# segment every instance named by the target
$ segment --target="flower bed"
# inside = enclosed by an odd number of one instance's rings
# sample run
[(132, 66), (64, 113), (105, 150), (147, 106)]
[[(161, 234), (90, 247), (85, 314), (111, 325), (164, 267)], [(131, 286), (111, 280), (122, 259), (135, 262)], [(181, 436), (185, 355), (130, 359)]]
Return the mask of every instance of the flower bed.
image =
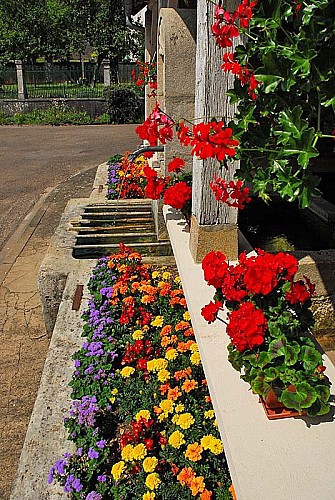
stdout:
[(125, 152), (123, 156), (118, 155), (111, 157), (108, 161), (107, 198), (111, 200), (118, 199), (145, 198), (145, 193), (144, 193), (146, 182), (144, 171), (144, 169), (147, 165), (147, 160), (142, 156), (132, 162), (128, 158), (128, 152)]
[(85, 322), (83, 334), (87, 339), (74, 357), (75, 371), (71, 385), (73, 389), (73, 405), (65, 422), (70, 438), (78, 446), (74, 454), (65, 454), (50, 470), (49, 481), (58, 480), (73, 497), (92, 500), (107, 499), (192, 499), (230, 499), (232, 490), (229, 474), (210, 399), (179, 278), (163, 268), (155, 271), (141, 262), (141, 256), (121, 244), (119, 253), (108, 258), (100, 259), (89, 282), (91, 297), (88, 310), (84, 315)]

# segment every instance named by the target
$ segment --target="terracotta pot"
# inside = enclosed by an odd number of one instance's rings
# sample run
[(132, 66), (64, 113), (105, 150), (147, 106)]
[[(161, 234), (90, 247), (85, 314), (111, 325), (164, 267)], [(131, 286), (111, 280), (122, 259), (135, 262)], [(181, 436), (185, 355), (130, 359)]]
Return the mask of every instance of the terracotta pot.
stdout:
[[(299, 413), (298, 411), (291, 409), (286, 408), (283, 403), (279, 402), (275, 393), (271, 387), (265, 399), (265, 400), (260, 396), (260, 402), (262, 403), (263, 407), (268, 419), (279, 419), (291, 417), (300, 417), (307, 414), (305, 412)], [(287, 389), (292, 392), (296, 392), (295, 386), (291, 385)]]

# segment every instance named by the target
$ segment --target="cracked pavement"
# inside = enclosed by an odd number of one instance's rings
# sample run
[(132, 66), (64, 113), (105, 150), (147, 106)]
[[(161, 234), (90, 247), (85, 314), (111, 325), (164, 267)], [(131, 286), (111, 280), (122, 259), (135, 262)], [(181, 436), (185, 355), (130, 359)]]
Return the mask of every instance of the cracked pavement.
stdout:
[[(69, 178), (73, 171), (64, 169), (62, 183), (52, 190), (43, 202), (43, 216), (37, 220), (35, 225), (30, 222), (28, 236), (26, 232), (12, 245), (18, 249), (12, 264), (8, 265), (2, 261), (0, 252), (0, 272), (5, 276), (0, 288), (0, 395), (1, 399), (0, 414), (0, 500), (9, 499), (28, 425), (38, 389), (42, 372), (50, 341), (46, 334), (37, 284), (37, 279), (40, 266), (49, 246), (49, 242), (57, 227), (67, 202), (70, 198), (90, 197), (95, 174), (97, 162), (91, 162), (92, 168), (84, 164), (85, 171)], [(138, 141), (133, 132), (134, 126), (128, 126), (126, 135), (122, 125), (119, 130), (113, 129), (112, 140), (108, 137), (110, 155), (122, 151), (136, 147)], [(10, 233), (5, 226), (1, 225), (0, 232), (8, 237)], [(95, 147), (101, 156), (101, 143), (97, 142)], [(13, 134), (13, 149), (15, 149), (16, 136)], [(75, 141), (80, 131), (76, 128)], [(46, 186), (42, 185), (37, 188), (43, 190)], [(68, 143), (66, 152), (71, 151)], [(21, 183), (19, 173), (17, 183)], [(16, 222), (23, 219), (18, 216)], [(94, 155), (94, 151), (90, 151), (90, 155)], [(41, 154), (40, 162), (44, 162)], [(50, 143), (45, 146), (50, 149)], [(37, 136), (40, 131), (36, 129)], [(5, 157), (7, 161), (11, 158)], [(107, 154), (103, 161), (107, 159)]]

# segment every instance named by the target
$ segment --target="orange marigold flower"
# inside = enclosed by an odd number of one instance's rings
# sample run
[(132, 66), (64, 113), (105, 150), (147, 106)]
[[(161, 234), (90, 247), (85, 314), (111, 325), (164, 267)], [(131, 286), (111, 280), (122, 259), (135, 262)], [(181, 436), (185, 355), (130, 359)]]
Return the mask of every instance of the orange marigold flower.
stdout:
[(166, 383), (161, 385), (159, 391), (160, 389), (161, 394), (163, 395), (170, 390), (170, 384), (168, 383)]
[(193, 340), (189, 340), (186, 342), (179, 342), (177, 348), (180, 352), (185, 352), (190, 349), (191, 345), (195, 344)]
[(168, 390), (167, 398), (174, 401), (178, 399), (182, 394), (178, 387), (177, 386), (174, 388), (172, 388)]
[(160, 415), (163, 411), (160, 407), (156, 406), (153, 407), (155, 414)]
[(176, 335), (172, 335), (171, 338), (171, 343), (177, 343), (179, 339), (178, 338)]
[(182, 385), (182, 389), (187, 393), (188, 393), (198, 387), (198, 382), (192, 379), (193, 380), (187, 380), (189, 379), (185, 380), (183, 384)]
[(201, 460), (202, 457), (201, 454), (203, 450), (203, 447), (197, 442), (196, 442), (187, 446), (186, 452), (185, 453), (185, 457), (191, 461), (193, 461), (193, 462)]
[(133, 306), (134, 304), (134, 298), (131, 296), (127, 296), (129, 297), (125, 297), (122, 301), (126, 306)]
[(119, 302), (119, 299), (118, 298), (114, 298), (108, 302), (110, 303), (110, 304), (114, 306), (115, 305)]
[(210, 401), (211, 403), (211, 397), (209, 396), (205, 396), (205, 402), (209, 403)]
[(175, 330), (178, 331), (186, 330), (186, 329), (191, 326), (190, 325), (188, 321), (181, 321), (175, 326)]
[(165, 336), (164, 336), (161, 341), (161, 345), (162, 347), (166, 347), (172, 343), (171, 337)]
[(211, 500), (212, 496), (212, 491), (205, 489), (201, 494), (200, 496), (200, 500)]
[(230, 485), (229, 489), (230, 494), (231, 492), (232, 500), (237, 500), (236, 494), (234, 488), (233, 484), (231, 484), (231, 487)]
[(195, 496), (199, 493), (204, 491), (205, 487), (204, 479), (203, 476), (199, 476), (197, 477), (196, 477), (191, 481), (190, 488), (193, 496)]
[(109, 262), (107, 264), (108, 268), (112, 268), (111, 269), (115, 267), (115, 263), (111, 260), (109, 260)]
[(171, 290), (171, 285), (168, 283), (164, 282), (160, 287), (159, 285), (160, 291), (160, 296), (166, 296), (170, 294)]
[(180, 298), (178, 297), (174, 297), (176, 298), (172, 298), (169, 303), (170, 303), (171, 306), (175, 306), (173, 305), (178, 304), (180, 303)]
[(187, 304), (185, 298), (181, 298), (179, 302), (179, 304), (185, 308), (187, 307)]
[(184, 295), (184, 293), (182, 289), (178, 289), (176, 290), (172, 290), (170, 296), (173, 297), (177, 296), (178, 295)]
[(162, 329), (160, 333), (161, 336), (163, 337), (163, 336), (171, 334), (172, 330), (172, 329), (171, 325), (165, 325)]
[(171, 466), (171, 472), (175, 475), (177, 475), (180, 469), (179, 468), (176, 464), (172, 463)]
[(190, 485), (192, 481), (195, 477), (195, 473), (191, 467), (186, 467), (181, 470), (177, 477), (178, 481), (182, 484), (181, 485), (191, 486)]
[(207, 386), (208, 384), (206, 379), (203, 379), (202, 381), (202, 385)]
[(138, 282), (133, 282), (131, 286), (131, 287), (132, 292), (134, 292), (138, 290), (140, 286), (140, 283)]
[(192, 373), (192, 371), (191, 367), (187, 367), (186, 369), (182, 370), (176, 371), (174, 375), (174, 378), (178, 381), (184, 378), (188, 378)]
[(183, 332), (184, 336), (189, 337), (193, 337), (194, 335), (194, 331), (192, 327), (189, 328)]
[(155, 297), (152, 295), (144, 295), (141, 300), (141, 301), (143, 304), (147, 304), (155, 302)]
[(157, 291), (156, 287), (152, 287), (154, 286), (147, 284), (142, 286), (142, 291), (150, 295), (154, 295)]

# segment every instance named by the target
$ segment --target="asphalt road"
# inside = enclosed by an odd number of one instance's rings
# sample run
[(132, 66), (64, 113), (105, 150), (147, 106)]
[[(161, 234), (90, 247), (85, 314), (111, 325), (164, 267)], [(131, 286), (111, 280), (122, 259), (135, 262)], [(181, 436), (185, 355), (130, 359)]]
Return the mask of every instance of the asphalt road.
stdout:
[(54, 187), (67, 180), (72, 176), (89, 168), (96, 167), (114, 154), (123, 153), (127, 150), (135, 150), (141, 141), (134, 132), (136, 125), (92, 125), (88, 126), (4, 126), (0, 127), (0, 250), (4, 247), (7, 240), (29, 212), (44, 191)]

